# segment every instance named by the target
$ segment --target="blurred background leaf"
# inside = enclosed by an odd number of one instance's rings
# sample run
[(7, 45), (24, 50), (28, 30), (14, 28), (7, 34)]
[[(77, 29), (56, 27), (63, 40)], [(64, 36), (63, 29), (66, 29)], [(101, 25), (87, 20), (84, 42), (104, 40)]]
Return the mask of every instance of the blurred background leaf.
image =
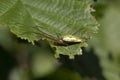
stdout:
[[(120, 28), (119, 26), (120, 24), (120, 14), (119, 16), (120, 12), (120, 1), (118, 0), (112, 1), (114, 0), (104, 0), (102, 1), (98, 1), (98, 4), (96, 4), (96, 14), (101, 14), (100, 13), (103, 15), (101, 17), (100, 15), (98, 19), (101, 26), (98, 28), (100, 28), (99, 33), (96, 35), (95, 36), (90, 42), (92, 46), (94, 46), (95, 51), (97, 56), (98, 56), (100, 60), (100, 64), (103, 70), (103, 74), (106, 79), (107, 80), (119, 80), (120, 78), (119, 73), (120, 75), (120, 67), (119, 69), (120, 65), (120, 42), (119, 44), (120, 38), (120, 30), (119, 32)], [(99, 13), (99, 9), (101, 11), (101, 10), (104, 5), (104, 7), (102, 14), (101, 12)], [(99, 7), (100, 9), (97, 8)], [(98, 13), (97, 11), (98, 9)], [(97, 16), (99, 15), (95, 15)]]

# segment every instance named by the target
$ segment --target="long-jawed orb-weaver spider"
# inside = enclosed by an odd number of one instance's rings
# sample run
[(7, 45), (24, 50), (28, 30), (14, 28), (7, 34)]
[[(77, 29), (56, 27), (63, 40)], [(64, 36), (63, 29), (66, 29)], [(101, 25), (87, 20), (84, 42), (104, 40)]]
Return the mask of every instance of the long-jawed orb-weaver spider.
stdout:
[[(56, 45), (56, 46), (69, 46), (74, 44), (77, 44), (83, 42), (83, 39), (77, 37), (72, 35), (65, 35), (65, 36), (59, 37), (58, 35), (57, 37), (53, 37), (52, 35), (50, 35), (44, 32), (41, 32), (41, 33), (37, 33), (38, 34), (42, 35), (44, 37), (49, 39), (52, 40), (54, 45)], [(36, 32), (35, 32), (36, 33)]]
[[(34, 33), (40, 35), (42, 37), (50, 40), (53, 41), (53, 44), (57, 46), (70, 46), (71, 45), (77, 44), (83, 42), (84, 40), (75, 36), (72, 35), (65, 35), (66, 36), (58, 37), (58, 36), (57, 37), (50, 35), (42, 31), (42, 30), (40, 30), (39, 26), (34, 26), (34, 28), (36, 28), (37, 31), (34, 31), (29, 33)], [(22, 25), (23, 26), (23, 25)], [(24, 26), (25, 26), (25, 25)], [(37, 28), (36, 27), (37, 27)]]

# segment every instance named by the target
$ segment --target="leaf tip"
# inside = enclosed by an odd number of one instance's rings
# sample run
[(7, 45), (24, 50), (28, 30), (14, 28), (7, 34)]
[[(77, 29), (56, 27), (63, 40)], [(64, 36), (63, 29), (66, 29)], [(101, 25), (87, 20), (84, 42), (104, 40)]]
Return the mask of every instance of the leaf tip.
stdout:
[(60, 55), (56, 53), (55, 52), (55, 56), (54, 54), (55, 58), (60, 58)]
[(77, 54), (78, 55), (82, 55), (83, 53), (82, 54), (82, 49), (80, 48)]
[(69, 55), (69, 59), (74, 59), (76, 57), (73, 55)]

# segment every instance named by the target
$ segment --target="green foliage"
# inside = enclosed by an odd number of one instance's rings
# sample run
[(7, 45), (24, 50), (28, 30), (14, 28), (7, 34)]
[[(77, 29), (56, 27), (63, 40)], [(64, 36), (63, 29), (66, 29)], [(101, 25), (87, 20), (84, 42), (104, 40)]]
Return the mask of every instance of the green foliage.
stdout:
[[(78, 73), (75, 72), (68, 69), (61, 68), (57, 70), (52, 74), (45, 79), (48, 80), (85, 80), (81, 78)], [(56, 76), (56, 77), (55, 78), (55, 76)]]
[[(71, 46), (57, 46), (53, 45), (52, 41), (51, 41), (43, 35), (43, 32), (50, 35), (54, 37), (61, 37), (65, 35), (72, 34), (83, 39), (93, 36), (90, 34), (96, 32), (96, 28), (95, 27), (96, 23), (95, 19), (91, 16), (90, 11), (90, 6), (92, 1), (88, 0), (0, 0), (0, 23), (3, 25), (9, 27), (0, 27), (0, 62), (1, 64), (0, 69), (1, 73), (0, 80), (6, 80), (8, 73), (10, 80), (15, 80), (20, 79), (22, 80), (28, 78), (45, 78), (45, 80), (55, 79), (56, 80), (65, 80), (69, 79), (74, 80), (120, 80), (120, 51), (120, 35), (119, 37), (120, 31), (120, 26), (119, 28), (120, 22), (120, 0), (97, 0), (99, 3), (94, 6), (96, 11), (94, 15), (98, 20), (101, 25), (99, 28), (99, 32), (89, 41), (89, 45), (91, 44), (89, 52), (85, 51), (83, 56), (77, 56), (75, 60), (70, 60), (63, 56), (60, 59), (60, 61), (54, 58), (52, 54), (53, 52), (45, 41), (40, 41), (40, 47), (34, 45), (18, 42), (14, 36), (10, 34), (8, 28), (16, 35), (21, 38), (26, 39), (30, 42), (34, 42), (36, 40), (43, 38), (47, 39), (51, 46), (56, 48), (56, 58), (61, 54), (68, 55), (72, 58), (74, 58), (74, 55), (82, 53), (80, 47), (87, 45), (86, 42), (78, 44)], [(26, 73), (29, 68), (32, 75), (28, 75), (31, 73)], [(13, 55), (16, 58), (13, 61)], [(29, 58), (33, 58), (28, 60), (27, 60), (29, 56)], [(12, 59), (10, 58), (12, 54)], [(16, 64), (12, 64), (15, 62)], [(28, 65), (28, 67), (24, 66)]]
[[(119, 3), (120, 4), (119, 0), (117, 2), (112, 0), (106, 1), (104, 1), (98, 4), (96, 4), (96, 8), (97, 7), (99, 6), (97, 5), (102, 5), (98, 7), (100, 8), (99, 10), (103, 13), (101, 14), (104, 15), (100, 18), (99, 18), (99, 22), (101, 25), (99, 31), (97, 35), (95, 35), (94, 39), (92, 39), (90, 43), (91, 43), (92, 46), (94, 46), (96, 53), (96, 54), (99, 58), (100, 60), (100, 64), (103, 70), (103, 75), (105, 76), (106, 80), (120, 80), (120, 75), (119, 77), (120, 71), (120, 41), (119, 43), (120, 39), (120, 26), (119, 28), (120, 22), (120, 7)], [(102, 8), (104, 5), (104, 9), (102, 11), (100, 7), (102, 6)], [(97, 14), (99, 14), (99, 11), (96, 13)], [(100, 17), (98, 15), (96, 16)]]
[(98, 24), (97, 23), (93, 16), (91, 14), (92, 9), (91, 9), (90, 5), (92, 4), (92, 0), (0, 0), (0, 23), (4, 25), (9, 27), (11, 32), (12, 32), (22, 39), (26, 39), (30, 42), (34, 43), (35, 39), (36, 41), (43, 38), (48, 40), (48, 41), (51, 45), (51, 46), (56, 48), (56, 56), (58, 57), (59, 54), (67, 55), (71, 58), (74, 58), (74, 55), (78, 55), (82, 54), (80, 47), (85, 46), (86, 46), (86, 42), (84, 42), (80, 44), (63, 47), (59, 46), (53, 46), (53, 42), (47, 38), (45, 37), (44, 33), (47, 34), (48, 34), (56, 38), (57, 38), (59, 34), (61, 38), (62, 36), (67, 35), (73, 34), (71, 35), (77, 36), (83, 39), (87, 39), (92, 36), (91, 35), (91, 34), (96, 32)]

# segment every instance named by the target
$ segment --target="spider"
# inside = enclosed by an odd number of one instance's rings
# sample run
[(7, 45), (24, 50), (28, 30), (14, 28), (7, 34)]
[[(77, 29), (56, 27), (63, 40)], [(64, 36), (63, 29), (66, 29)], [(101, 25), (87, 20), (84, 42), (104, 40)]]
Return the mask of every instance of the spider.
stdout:
[(72, 35), (66, 35), (61, 38), (56, 38), (54, 41), (54, 45), (61, 46), (67, 46), (80, 43), (84, 41), (83, 40), (79, 38)]
[[(53, 41), (53, 44), (57, 46), (67, 46), (77, 44), (83, 42), (83, 39), (77, 37), (72, 35), (67, 35), (60, 37), (59, 36), (55, 37), (44, 32), (45, 31), (40, 30), (39, 26), (36, 26), (37, 28), (36, 27), (37, 31), (33, 32), (35, 31), (32, 32), (39, 35), (43, 37), (44, 38), (51, 39), (49, 40)], [(22, 24), (22, 26), (23, 26), (23, 25)], [(24, 26), (25, 26), (25, 25), (24, 24)], [(35, 25), (34, 27), (35, 28)]]
[[(42, 34), (42, 36), (47, 38), (53, 41), (53, 44), (57, 46), (67, 46), (77, 44), (83, 42), (83, 39), (77, 37), (72, 35), (66, 35), (61, 37), (57, 36), (59, 37), (54, 37), (51, 35), (47, 34), (44, 32), (42, 32), (41, 36)], [(39, 32), (39, 34), (40, 34), (40, 33)]]

